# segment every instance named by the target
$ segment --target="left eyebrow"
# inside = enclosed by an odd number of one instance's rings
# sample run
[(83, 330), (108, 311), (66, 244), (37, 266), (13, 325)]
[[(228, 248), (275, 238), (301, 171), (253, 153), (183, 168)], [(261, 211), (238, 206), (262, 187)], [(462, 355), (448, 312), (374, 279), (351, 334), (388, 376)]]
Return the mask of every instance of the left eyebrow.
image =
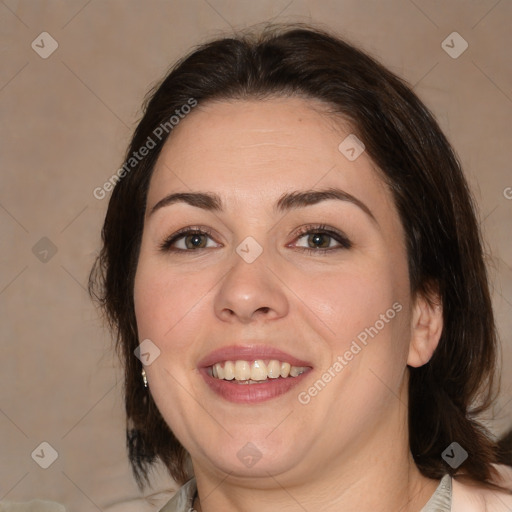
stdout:
[(292, 209), (313, 205), (328, 200), (337, 200), (349, 202), (357, 206), (371, 218), (374, 223), (378, 226), (378, 222), (369, 207), (359, 199), (343, 190), (331, 187), (326, 189), (318, 190), (297, 191), (285, 194), (280, 197), (276, 204), (276, 209), (281, 212), (288, 211)]

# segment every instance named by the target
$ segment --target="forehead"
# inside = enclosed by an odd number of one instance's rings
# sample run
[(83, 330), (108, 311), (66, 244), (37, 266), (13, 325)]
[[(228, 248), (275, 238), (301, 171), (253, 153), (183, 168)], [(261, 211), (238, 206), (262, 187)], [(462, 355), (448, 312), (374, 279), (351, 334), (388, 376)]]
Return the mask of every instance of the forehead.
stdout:
[(328, 106), (319, 101), (299, 98), (273, 98), (264, 100), (245, 100), (213, 102), (198, 106), (174, 128), (159, 157), (153, 175), (148, 196), (148, 205), (154, 204), (164, 195), (172, 191), (187, 192), (197, 190), (218, 192), (226, 202), (238, 207), (242, 203), (249, 208), (268, 202), (274, 202), (284, 191), (331, 187), (341, 187), (349, 193), (373, 203), (390, 205), (390, 195), (366, 151), (352, 161), (340, 149), (340, 144), (352, 134), (351, 126), (339, 117), (328, 112)]

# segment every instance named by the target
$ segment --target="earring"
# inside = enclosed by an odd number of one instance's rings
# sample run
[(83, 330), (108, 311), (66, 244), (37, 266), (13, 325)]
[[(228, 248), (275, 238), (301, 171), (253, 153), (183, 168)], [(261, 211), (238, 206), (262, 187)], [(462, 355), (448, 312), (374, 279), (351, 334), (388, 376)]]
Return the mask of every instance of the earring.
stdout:
[(146, 388), (148, 387), (148, 383), (145, 371), (145, 369), (143, 368), (141, 373), (145, 389)]

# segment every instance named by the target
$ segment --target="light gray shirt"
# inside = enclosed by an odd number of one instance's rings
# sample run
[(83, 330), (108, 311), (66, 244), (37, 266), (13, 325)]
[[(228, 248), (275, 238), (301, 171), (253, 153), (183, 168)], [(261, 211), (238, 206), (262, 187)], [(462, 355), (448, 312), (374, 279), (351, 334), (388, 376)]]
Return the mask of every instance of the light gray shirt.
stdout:
[[(452, 480), (450, 475), (445, 475), (441, 480), (436, 490), (421, 512), (450, 512), (452, 499)], [(195, 479), (193, 478), (180, 488), (175, 495), (159, 512), (194, 512), (193, 503), (195, 494), (197, 489)]]

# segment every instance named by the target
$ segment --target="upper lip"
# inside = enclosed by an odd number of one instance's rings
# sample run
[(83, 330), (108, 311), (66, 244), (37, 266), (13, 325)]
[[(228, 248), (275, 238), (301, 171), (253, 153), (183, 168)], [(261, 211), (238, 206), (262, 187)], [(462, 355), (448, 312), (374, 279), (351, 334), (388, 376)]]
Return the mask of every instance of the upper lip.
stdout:
[(198, 366), (204, 368), (226, 361), (247, 360), (251, 361), (256, 360), (274, 359), (283, 362), (288, 362), (290, 365), (300, 367), (312, 367), (311, 363), (297, 358), (270, 345), (260, 344), (246, 344), (244, 345), (233, 345), (220, 348), (213, 351), (199, 361)]

